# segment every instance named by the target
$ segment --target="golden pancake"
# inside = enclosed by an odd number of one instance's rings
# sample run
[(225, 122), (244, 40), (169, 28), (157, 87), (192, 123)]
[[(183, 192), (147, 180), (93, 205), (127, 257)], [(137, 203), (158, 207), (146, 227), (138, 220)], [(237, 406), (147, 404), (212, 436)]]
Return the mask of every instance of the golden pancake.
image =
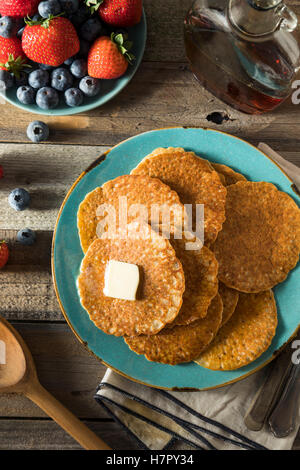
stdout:
[(209, 162), (197, 156), (192, 152), (187, 152), (181, 148), (159, 148), (143, 159), (139, 165), (131, 173), (135, 175), (146, 175), (158, 178), (177, 192), (183, 204), (191, 204), (193, 208), (193, 228), (195, 225), (195, 218), (196, 204), (204, 204), (204, 222), (205, 244), (208, 245), (216, 239), (218, 233), (221, 229), (225, 218), (225, 211), (226, 189), (223, 185), (217, 172), (214, 170)]
[(212, 163), (213, 168), (217, 171), (224, 185), (227, 186), (234, 184), (240, 181), (247, 181), (247, 180), (244, 175), (233, 170), (232, 168), (225, 165), (216, 163)]
[[(134, 222), (116, 232), (114, 238), (109, 238), (106, 232), (101, 239), (96, 239), (90, 246), (82, 262), (78, 283), (78, 289), (81, 302), (95, 325), (106, 333), (118, 336), (126, 335), (153, 334), (157, 333), (168, 323), (173, 322), (181, 307), (185, 283), (183, 269), (169, 241), (152, 230), (150, 226)], [(114, 260), (134, 264), (139, 267), (140, 275), (140, 283), (136, 301), (122, 300), (105, 296), (103, 292), (106, 266), (109, 260)]]
[(279, 191), (272, 183), (258, 182), (240, 182), (227, 187), (226, 216), (226, 221), (212, 249), (219, 263), (219, 279), (227, 286), (246, 293), (253, 293), (266, 290), (285, 280), (290, 270), (294, 268), (298, 262), (300, 250), (300, 210), (292, 198), (285, 193)]
[(222, 299), (223, 305), (223, 310), (222, 327), (229, 320), (234, 312), (238, 302), (239, 296), (239, 294), (237, 290), (231, 289), (227, 287), (222, 283), (220, 281), (219, 286), (219, 293)]
[(217, 277), (218, 271), (218, 264), (213, 253), (206, 247), (193, 235), (187, 232), (182, 233), (176, 228), (171, 230), (168, 234), (164, 231), (163, 232), (170, 240), (170, 242), (174, 249), (177, 257), (180, 261), (184, 270), (185, 280), (185, 289), (182, 306), (178, 315), (168, 327), (173, 327), (176, 325), (186, 325), (206, 316), (209, 305), (218, 292), (218, 281)]
[(171, 329), (163, 329), (159, 334), (150, 336), (145, 335), (133, 337), (126, 337), (125, 340), (131, 350), (139, 354), (144, 354), (149, 361), (158, 362), (173, 365), (194, 360), (210, 343), (216, 334), (221, 324), (222, 318), (222, 302), (218, 293), (211, 303), (207, 315), (204, 319), (198, 320), (186, 326), (176, 326)]
[(257, 294), (240, 294), (238, 303), (235, 311), (233, 315), (229, 320), (219, 331), (215, 339), (196, 361), (200, 365), (206, 368), (214, 370), (233, 370), (247, 365), (259, 357), (270, 345), (275, 334), (277, 325), (277, 309), (272, 291), (268, 290)]
[[(163, 214), (169, 214), (169, 209), (174, 208), (171, 212), (171, 222), (181, 224), (184, 217), (184, 209), (177, 194), (159, 180), (148, 176), (136, 176), (124, 175), (105, 183), (102, 187), (97, 188), (88, 194), (80, 205), (78, 211), (77, 222), (81, 244), (84, 254), (92, 242), (96, 239), (100, 237), (104, 230), (108, 230), (106, 222), (115, 223), (117, 227), (120, 225), (120, 203), (124, 209), (128, 223), (137, 219), (147, 222), (151, 220), (151, 208), (155, 205), (160, 206)], [(136, 205), (143, 205), (146, 211), (140, 212), (140, 208)], [(111, 212), (111, 208), (108, 205), (112, 206), (112, 210), (115, 210), (115, 218)]]

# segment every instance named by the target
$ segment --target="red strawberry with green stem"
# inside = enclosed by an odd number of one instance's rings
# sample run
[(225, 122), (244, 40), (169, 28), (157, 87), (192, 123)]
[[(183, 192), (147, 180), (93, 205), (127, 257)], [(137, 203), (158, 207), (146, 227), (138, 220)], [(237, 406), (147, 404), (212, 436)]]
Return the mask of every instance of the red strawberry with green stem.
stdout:
[(3, 241), (1, 241), (0, 244), (0, 269), (4, 267), (6, 264), (8, 260), (9, 256), (9, 250), (7, 244)]
[(23, 51), (21, 42), (17, 37), (9, 38), (5, 38), (0, 36), (0, 69), (9, 71), (18, 77), (21, 70), (25, 67), (29, 67), (26, 63), (26, 57)]
[(133, 26), (141, 21), (142, 13), (142, 0), (85, 0), (86, 4), (90, 9), (93, 14), (97, 10), (101, 19), (108, 24), (115, 27), (123, 27), (125, 28)]
[(38, 5), (41, 0), (0, 0), (0, 14), (3, 16), (9, 16), (18, 18), (22, 18), (28, 16), (34, 15), (37, 11)]
[(102, 79), (113, 79), (118, 78), (126, 72), (129, 63), (133, 61), (135, 57), (129, 51), (133, 44), (127, 40), (127, 36), (120, 33), (121, 34), (112, 33), (110, 38), (106, 36), (103, 36), (97, 39), (93, 44), (90, 49), (88, 57), (88, 74), (92, 77)]
[(79, 40), (75, 29), (72, 23), (66, 18), (59, 15), (55, 17), (51, 15), (46, 19), (42, 19), (37, 21), (33, 21), (29, 19), (25, 20), (26, 24), (22, 37), (22, 47), (27, 57), (36, 62), (57, 67), (69, 58), (77, 53), (80, 47)]

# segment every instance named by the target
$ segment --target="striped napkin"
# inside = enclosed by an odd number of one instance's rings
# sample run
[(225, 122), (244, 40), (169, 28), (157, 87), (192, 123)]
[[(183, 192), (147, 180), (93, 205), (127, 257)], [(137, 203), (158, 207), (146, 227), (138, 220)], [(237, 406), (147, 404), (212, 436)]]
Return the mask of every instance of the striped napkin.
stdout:
[[(260, 432), (249, 431), (244, 423), (244, 418), (257, 392), (268, 376), (271, 364), (258, 372), (236, 383), (213, 390), (194, 392), (173, 392), (151, 388), (131, 381), (108, 369), (96, 392), (95, 399), (120, 425), (124, 427), (141, 448), (153, 450), (165, 450), (171, 447), (180, 450), (202, 449), (209, 450), (227, 450), (242, 449), (247, 450), (258, 449), (287, 450), (292, 448), (299, 426), (286, 438), (281, 439), (274, 437), (266, 424)], [(300, 169), (284, 159), (265, 144), (261, 143), (258, 148), (271, 157), (287, 174), (293, 181), (300, 192)]]

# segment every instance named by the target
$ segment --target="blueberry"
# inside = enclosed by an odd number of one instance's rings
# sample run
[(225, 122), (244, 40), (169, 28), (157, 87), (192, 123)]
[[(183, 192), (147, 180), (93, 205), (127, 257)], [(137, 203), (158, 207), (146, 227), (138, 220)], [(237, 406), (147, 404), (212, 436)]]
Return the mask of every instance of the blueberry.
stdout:
[(32, 17), (32, 21), (36, 21), (34, 22), (41, 20), (41, 18), (42, 18), (40, 14), (36, 13), (38, 14), (36, 14)]
[(96, 17), (92, 17), (83, 23), (83, 24), (80, 29), (80, 34), (82, 38), (88, 41), (94, 41), (97, 37), (101, 35), (103, 28), (101, 21)]
[(81, 90), (77, 88), (69, 88), (69, 89), (65, 91), (65, 101), (68, 106), (72, 107), (79, 106), (82, 104), (84, 96)]
[(17, 241), (23, 245), (25, 245), (30, 246), (34, 244), (36, 240), (36, 236), (35, 232), (28, 228), (27, 228), (20, 230), (17, 234)]
[(48, 18), (51, 15), (55, 16), (59, 14), (61, 11), (60, 3), (56, 0), (48, 0), (46, 1), (42, 1), (38, 6), (38, 11), (40, 16), (44, 18)]
[(42, 88), (42, 87), (46, 86), (49, 82), (49, 73), (45, 70), (37, 69), (30, 73), (28, 77), (28, 81), (29, 85), (36, 89)]
[(0, 18), (0, 36), (1, 36), (5, 38), (10, 38), (16, 34), (17, 32), (17, 26), (12, 17), (6, 16), (4, 16)]
[(30, 196), (28, 192), (25, 189), (21, 188), (16, 188), (9, 194), (8, 201), (11, 207), (17, 211), (22, 211), (26, 209), (29, 205), (30, 201)]
[(89, 11), (85, 5), (82, 5), (77, 11), (69, 16), (69, 20), (73, 23), (73, 25), (77, 28), (85, 22), (90, 16), (90, 15)]
[(87, 41), (83, 39), (81, 39), (80, 42), (80, 49), (77, 56), (86, 58), (88, 55), (88, 54), (90, 47), (90, 43)]
[(19, 71), (19, 76), (15, 76), (15, 85), (18, 87), (25, 85), (27, 85), (28, 81), (28, 74), (23, 71), (21, 71), (20, 73)]
[(72, 64), (76, 57), (76, 56), (77, 55), (73, 56), (67, 59), (64, 63), (64, 65), (70, 66)]
[(47, 140), (49, 136), (49, 130), (48, 125), (41, 121), (33, 121), (28, 125), (27, 130), (27, 135), (28, 137), (31, 141), (36, 143)]
[(20, 86), (17, 90), (17, 97), (20, 102), (24, 104), (33, 104), (35, 101), (35, 91), (32, 87), (28, 86)]
[(80, 80), (79, 85), (80, 90), (87, 96), (92, 97), (96, 95), (100, 92), (100, 80), (97, 79), (89, 76), (86, 76)]
[(73, 75), (77, 78), (81, 78), (85, 76), (87, 72), (87, 64), (85, 60), (83, 59), (76, 59), (71, 65), (70, 70)]
[(51, 86), (57, 90), (60, 91), (65, 91), (66, 89), (71, 87), (73, 83), (73, 78), (69, 71), (63, 67), (59, 67), (54, 70), (51, 75)]
[(18, 38), (21, 39), (25, 28), (25, 26), (23, 27), (22, 28), (18, 30), (17, 35)]
[(36, 97), (36, 105), (43, 109), (52, 109), (58, 106), (59, 102), (59, 97), (57, 91), (50, 87), (43, 87), (38, 90)]
[(79, 6), (79, 0), (59, 0), (62, 9), (67, 15), (75, 13), (78, 10)]
[(6, 70), (0, 70), (0, 91), (2, 91), (12, 87), (14, 84), (14, 79), (12, 75)]
[(43, 64), (39, 64), (39, 68), (42, 70), (48, 70), (46, 71), (50, 70), (54, 70), (55, 67), (50, 65)]

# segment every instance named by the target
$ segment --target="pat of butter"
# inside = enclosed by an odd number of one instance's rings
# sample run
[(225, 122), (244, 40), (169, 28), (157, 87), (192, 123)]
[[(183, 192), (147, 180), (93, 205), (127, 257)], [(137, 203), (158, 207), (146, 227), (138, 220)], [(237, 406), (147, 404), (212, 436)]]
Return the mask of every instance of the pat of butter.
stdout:
[(139, 282), (139, 270), (137, 265), (129, 263), (122, 262), (114, 260), (110, 260), (106, 265), (105, 276), (105, 285), (103, 291), (104, 295), (106, 296), (124, 300), (136, 300), (136, 293), (138, 288)]

